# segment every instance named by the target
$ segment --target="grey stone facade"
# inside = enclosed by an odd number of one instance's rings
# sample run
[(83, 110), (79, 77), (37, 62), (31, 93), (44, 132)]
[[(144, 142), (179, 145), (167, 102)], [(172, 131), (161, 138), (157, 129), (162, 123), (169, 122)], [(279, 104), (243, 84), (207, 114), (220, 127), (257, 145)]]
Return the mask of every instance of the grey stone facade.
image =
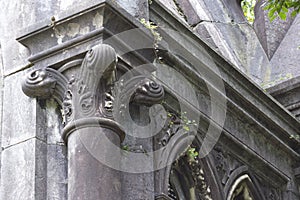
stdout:
[[(148, 199), (249, 200), (295, 200), (300, 199), (300, 155), (299, 143), (300, 125), (299, 69), (299, 16), (286, 22), (275, 21), (271, 25), (264, 11), (256, 5), (256, 20), (253, 27), (246, 22), (238, 1), (219, 0), (215, 1), (186, 0), (97, 0), (78, 2), (53, 0), (44, 2), (12, 0), (2, 2), (0, 18), (1, 114), (1, 132), (0, 199), (11, 200), (21, 199), (36, 200)], [(276, 26), (282, 27), (279, 32), (274, 31)]]

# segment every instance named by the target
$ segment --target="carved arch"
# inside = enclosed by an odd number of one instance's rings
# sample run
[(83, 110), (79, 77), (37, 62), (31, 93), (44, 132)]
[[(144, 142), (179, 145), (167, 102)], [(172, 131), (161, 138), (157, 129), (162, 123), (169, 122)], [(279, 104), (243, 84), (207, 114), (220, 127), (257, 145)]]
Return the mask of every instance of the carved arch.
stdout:
[(226, 200), (254, 200), (259, 199), (263, 200), (265, 199), (261, 191), (257, 185), (257, 184), (249, 171), (247, 166), (242, 166), (238, 168), (230, 175), (229, 179), (224, 188), (226, 196)]
[[(177, 199), (184, 200), (193, 199), (198, 200), (202, 199), (207, 200), (215, 199), (219, 200), (224, 199), (222, 194), (214, 172), (212, 168), (210, 155), (204, 158), (200, 159), (197, 158), (195, 162), (190, 163), (185, 153), (188, 147), (191, 145), (199, 150), (201, 142), (200, 143), (199, 138), (192, 134), (177, 133), (169, 139), (168, 144), (171, 144), (172, 147), (167, 154), (161, 156), (160, 159), (168, 163), (167, 167), (158, 172), (158, 177), (156, 177), (156, 183), (159, 187), (155, 189), (159, 189), (156, 193), (168, 195), (169, 199)], [(176, 160), (171, 166), (170, 163), (172, 160)]]

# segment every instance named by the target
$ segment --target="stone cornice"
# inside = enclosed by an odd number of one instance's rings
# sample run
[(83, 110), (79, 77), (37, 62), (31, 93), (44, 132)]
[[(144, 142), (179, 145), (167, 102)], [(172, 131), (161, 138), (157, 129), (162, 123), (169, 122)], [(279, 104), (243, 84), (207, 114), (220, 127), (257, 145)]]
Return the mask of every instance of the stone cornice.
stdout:
[(267, 88), (267, 92), (268, 92), (277, 100), (283, 105), (299, 119), (300, 115), (300, 94), (299, 96), (300, 88), (300, 77), (298, 76), (285, 81), (269, 88)]
[[(17, 38), (17, 41), (24, 45), (30, 50), (31, 54), (28, 60), (32, 63), (37, 63), (50, 65), (54, 65), (60, 62), (65, 62), (66, 60), (76, 56), (82, 57), (95, 43), (101, 43), (106, 38), (124, 31), (139, 27), (143, 27), (138, 21), (113, 1), (109, 0), (104, 0), (99, 3), (81, 11), (76, 13), (62, 14), (60, 19), (50, 18), (42, 24), (38, 24), (29, 30), (24, 30), (25, 34)], [(147, 41), (152, 36), (148, 30), (148, 33), (144, 33)]]
[[(294, 139), (291, 139), (291, 136), (299, 135), (300, 125), (299, 121), (282, 106), (275, 101), (261, 88), (238, 69), (204, 43), (187, 25), (175, 19), (173, 15), (168, 12), (160, 2), (153, 2), (150, 7), (150, 19), (159, 24), (165, 24), (164, 28), (174, 29), (185, 34), (187, 36), (198, 42), (198, 46), (193, 45), (179, 36), (171, 33), (165, 32), (163, 28), (160, 35), (169, 41), (174, 45), (165, 48), (169, 50), (171, 56), (176, 60), (176, 56), (172, 56), (172, 46), (177, 47), (176, 45), (180, 46), (190, 54), (198, 55), (203, 57), (203, 52), (207, 52), (207, 54), (216, 64), (219, 73), (216, 73), (214, 68), (205, 64), (204, 59), (210, 59), (206, 56), (201, 59), (191, 56), (194, 60), (193, 63), (197, 63), (199, 72), (206, 74), (211, 74), (222, 79), (226, 89), (231, 94), (226, 96), (228, 103), (239, 110), (248, 113), (258, 124), (262, 124), (265, 128), (267, 123), (273, 130), (270, 131), (274, 138), (282, 140), (286, 145), (291, 147), (294, 151), (298, 151), (298, 146), (299, 142)], [(186, 72), (187, 76), (193, 82), (200, 77), (208, 84), (214, 87), (215, 83), (208, 79), (209, 77), (202, 76), (193, 69), (187, 70), (187, 65), (183, 65), (185, 68), (184, 72)], [(178, 58), (176, 62), (179, 60), (185, 61)], [(171, 38), (177, 37), (176, 40)]]

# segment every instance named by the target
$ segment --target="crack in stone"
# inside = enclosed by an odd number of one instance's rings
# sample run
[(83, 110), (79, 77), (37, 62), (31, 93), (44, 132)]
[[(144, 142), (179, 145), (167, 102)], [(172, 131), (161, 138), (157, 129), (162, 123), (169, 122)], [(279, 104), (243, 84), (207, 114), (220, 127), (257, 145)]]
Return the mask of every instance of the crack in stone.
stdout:
[(194, 28), (200, 24), (202, 24), (206, 22), (209, 23), (223, 24), (228, 25), (232, 25), (232, 26), (244, 24), (250, 24), (246, 21), (240, 22), (234, 22), (234, 20), (229, 21), (231, 22), (226, 22), (211, 20), (204, 20), (200, 19), (200, 21), (194, 24), (190, 25), (193, 29)]
[(35, 64), (31, 63), (29, 63), (19, 69), (9, 72), (8, 73), (3, 75), (3, 78), (5, 78), (9, 76), (13, 75), (19, 72), (24, 71), (24, 70), (29, 68), (33, 66)]
[(186, 22), (188, 22), (187, 17), (184, 13), (183, 9), (181, 8), (179, 2), (178, 4), (177, 0), (173, 0), (174, 3), (176, 7), (178, 14), (182, 16)]
[(65, 146), (64, 142), (50, 143), (48, 143), (44, 140), (38, 137), (30, 137), (32, 138), (28, 138), (24, 140), (18, 142), (14, 144), (9, 145), (5, 147), (0, 148), (3, 150), (1, 151), (8, 149), (12, 147), (26, 142), (33, 139), (36, 139), (46, 144), (47, 145), (52, 146), (50, 145)]

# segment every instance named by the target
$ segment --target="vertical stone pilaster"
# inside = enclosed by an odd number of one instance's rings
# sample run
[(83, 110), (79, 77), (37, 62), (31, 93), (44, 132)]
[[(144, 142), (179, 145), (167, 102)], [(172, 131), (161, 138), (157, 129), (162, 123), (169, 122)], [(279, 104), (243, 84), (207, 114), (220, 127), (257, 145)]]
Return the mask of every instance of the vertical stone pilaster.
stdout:
[[(120, 160), (120, 143), (124, 137), (124, 133), (118, 124), (107, 117), (103, 110), (98, 107), (102, 106), (101, 97), (107, 89), (107, 85), (113, 81), (116, 64), (116, 54), (114, 49), (107, 45), (102, 44), (94, 47), (87, 53), (82, 63), (77, 77), (68, 81), (66, 77), (58, 71), (48, 68), (39, 68), (29, 72), (22, 85), (23, 92), (29, 96), (33, 97), (44, 98), (54, 97), (62, 106), (65, 126), (63, 132), (63, 136), (68, 148), (68, 200), (82, 199), (86, 200), (103, 199), (121, 199), (120, 193), (121, 191), (120, 172), (117, 171)], [(110, 166), (108, 160), (112, 163)]]

